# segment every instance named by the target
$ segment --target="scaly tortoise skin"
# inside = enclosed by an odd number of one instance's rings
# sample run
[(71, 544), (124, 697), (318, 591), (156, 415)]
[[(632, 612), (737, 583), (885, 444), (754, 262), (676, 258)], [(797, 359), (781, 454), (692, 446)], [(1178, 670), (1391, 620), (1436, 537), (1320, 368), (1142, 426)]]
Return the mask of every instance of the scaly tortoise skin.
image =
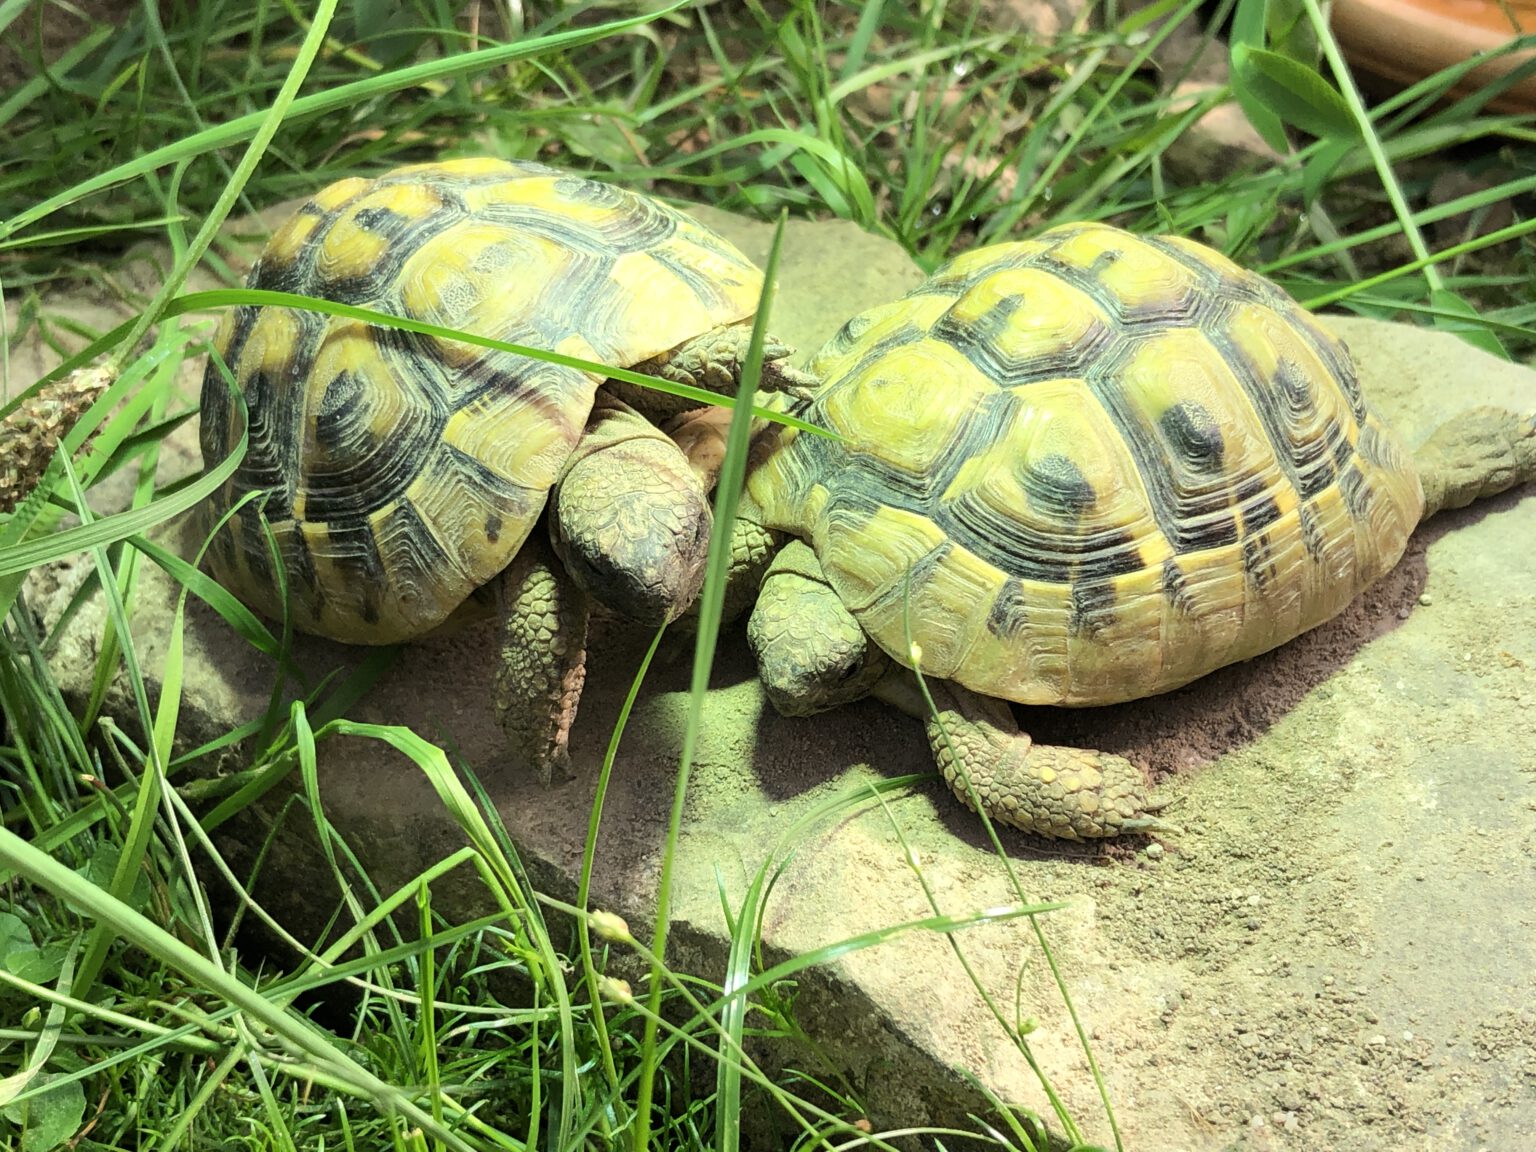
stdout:
[(1442, 429), (1415, 461), (1363, 399), (1347, 350), (1277, 287), (1196, 243), (1089, 224), (1058, 227), (1031, 241), (985, 247), (950, 262), (903, 299), (852, 319), (811, 362), (822, 389), (795, 413), (839, 434), (841, 442), (776, 427), (758, 447), (740, 514), (746, 523), (804, 537), (773, 560), (748, 629), (771, 700), (786, 714), (809, 713), (872, 692), (926, 718), (929, 712), (904, 667), (919, 666), (937, 698), (940, 723), (928, 723), (935, 756), (956, 793), (1000, 821), (1052, 837), (1079, 838), (1163, 827), (1149, 812), (1140, 771), (1119, 756), (1030, 744), (1004, 702), (1097, 706), (1164, 692), (1279, 645), (1330, 618), (1400, 558), (1413, 527), (1428, 513), (1531, 478), (1536, 471), (1536, 420), (1480, 409)]
[[(604, 387), (599, 375), (472, 345), (281, 306), (231, 310), (217, 335), (218, 354), (231, 368), (249, 408), (249, 451), (230, 480), (205, 508), (210, 525), (254, 491), (264, 499), (242, 506), (208, 548), (211, 572), (252, 607), (306, 631), (350, 643), (387, 644), (422, 636), (481, 599), (497, 602), (505, 631), (498, 703), (515, 752), (545, 775), (561, 763), (583, 675), (587, 591), (617, 610), (657, 623), (688, 608), (702, 579), (710, 518), (704, 475), (635, 408), (656, 419), (676, 412), (674, 398), (637, 388)], [(342, 179), (302, 206), (272, 237), (248, 279), (252, 287), (305, 294), (732, 392), (762, 285), (761, 272), (722, 237), (653, 199), (530, 163), (472, 159), (402, 168), (375, 179)], [(201, 443), (208, 467), (234, 451), (242, 428), (216, 358), (203, 380)], [(532, 532), (548, 502), (556, 561)], [(287, 585), (285, 604), (268, 550), (269, 528)], [(782, 358), (789, 350), (771, 341), (768, 356)]]

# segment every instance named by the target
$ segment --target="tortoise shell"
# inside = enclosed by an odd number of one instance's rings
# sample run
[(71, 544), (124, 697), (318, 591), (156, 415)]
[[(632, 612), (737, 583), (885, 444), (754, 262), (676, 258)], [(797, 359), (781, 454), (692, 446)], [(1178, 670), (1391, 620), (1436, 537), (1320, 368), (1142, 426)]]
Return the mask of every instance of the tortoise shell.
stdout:
[[(227, 457), (242, 431), (219, 358), (231, 368), (249, 409), (249, 451), (207, 510), (214, 520), (254, 491), (265, 499), (245, 504), (208, 550), (212, 574), (254, 607), (276, 618), (283, 610), (261, 515), (276, 539), (296, 627), (349, 642), (390, 643), (428, 632), (508, 563), (530, 531), (591, 410), (599, 376), (468, 344), (285, 307), (245, 305), (226, 314), (203, 384), (201, 446), (208, 467)], [(756, 309), (762, 273), (729, 243), (691, 219), (650, 198), (529, 163), (476, 159), (401, 168), (377, 179), (342, 179), (302, 206), (272, 237), (248, 278), (251, 287), (310, 295), (612, 365), (632, 366), (713, 329), (751, 316)]]
[(787, 431), (748, 482), (764, 523), (808, 537), (835, 591), (883, 649), (909, 665), (914, 642), (922, 671), (988, 694), (1030, 704), (1093, 705), (1157, 694), (1274, 647), (1329, 618), (1397, 561), (1423, 509), (1419, 480), (1399, 442), (1368, 408), (1346, 350), (1278, 287), (1200, 245), (1175, 238), (1138, 238), (1110, 226), (1060, 226), (1031, 241), (986, 247), (950, 262), (903, 299), (854, 318), (820, 351), (811, 368), (826, 383), (803, 416), (838, 433), (842, 442)]

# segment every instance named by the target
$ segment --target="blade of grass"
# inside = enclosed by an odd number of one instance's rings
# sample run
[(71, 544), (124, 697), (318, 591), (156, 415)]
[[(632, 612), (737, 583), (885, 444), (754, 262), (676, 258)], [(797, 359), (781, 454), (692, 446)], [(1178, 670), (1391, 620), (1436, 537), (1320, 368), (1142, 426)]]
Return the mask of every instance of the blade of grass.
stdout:
[(276, 1008), (256, 990), (235, 978), (136, 911), (7, 830), (0, 828), (0, 862), (135, 946), (158, 958), (193, 983), (224, 999), (301, 1052), (360, 1095), (424, 1128), (457, 1152), (474, 1152), (473, 1147), (455, 1132), (440, 1129), (430, 1115), (399, 1090), (381, 1080), (336, 1047), (315, 1024), (300, 1016)]
[(650, 1144), (651, 1113), (656, 1067), (656, 1021), (662, 990), (661, 964), (666, 954), (672, 875), (684, 801), (718, 637), (727, 574), (731, 560), (731, 533), (743, 481), (751, 431), (752, 411), (762, 360), (763, 344), (770, 315), (785, 221), (781, 214), (768, 255), (762, 292), (737, 395), (748, 401), (735, 407), (726, 437), (727, 446), (716, 488), (714, 530), (711, 537), (705, 582), (699, 598), (698, 626), (688, 712), (658, 886), (656, 921), (646, 1023), (642, 1040), (642, 1065), (638, 1088), (633, 1140), (634, 1152), (646, 1152)]
[[(426, 62), (294, 100), (287, 108), (285, 123), (292, 125), (352, 106), (373, 97), (436, 80), (456, 77), (546, 53), (592, 43), (631, 26), (652, 22), (684, 6), (689, 0), (673, 0), (643, 14), (585, 28)], [(82, 198), (157, 169), (212, 150), (236, 144), (259, 131), (268, 118), (266, 111), (242, 116), (143, 155), (72, 187), (0, 224), (0, 239), (10, 236)]]

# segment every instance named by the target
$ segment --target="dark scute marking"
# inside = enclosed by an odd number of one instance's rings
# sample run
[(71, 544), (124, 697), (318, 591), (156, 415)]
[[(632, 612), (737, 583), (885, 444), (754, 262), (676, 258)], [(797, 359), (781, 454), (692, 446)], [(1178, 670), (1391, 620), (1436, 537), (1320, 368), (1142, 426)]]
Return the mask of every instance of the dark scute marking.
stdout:
[[(1341, 434), (1334, 424), (1317, 429), (1317, 387), (1326, 385), (1293, 360), (1281, 358), (1271, 373), (1261, 373), (1245, 352), (1223, 331), (1217, 342), (1225, 359), (1234, 367), (1245, 393), (1249, 396), (1281, 470), (1304, 497), (1312, 497), (1332, 484), (1335, 473), (1330, 461), (1330, 449)], [(1286, 320), (1285, 312), (1278, 319)]]
[(1047, 512), (1077, 519), (1097, 502), (1097, 493), (1078, 467), (1068, 456), (1053, 452), (1035, 461), (1022, 475), (1023, 486), (1031, 501)]
[(1351, 515), (1357, 519), (1367, 518), (1374, 498), (1374, 493), (1357, 466), (1352, 465), (1341, 473), (1339, 480), (1341, 491)]
[(258, 312), (254, 307), (242, 306), (234, 309), (231, 337), (224, 352), (222, 368), (216, 351), (211, 350), (205, 368), (200, 395), (200, 445), (205, 465), (211, 466), (223, 460), (230, 452), (235, 413), (231, 387), (225, 369), (232, 374), (236, 372), (238, 361)]
[(1004, 641), (1012, 641), (1023, 633), (1028, 623), (1028, 615), (1021, 582), (1016, 579), (1009, 579), (993, 602), (986, 621), (988, 631)]
[[(264, 259), (253, 268), (250, 281), (252, 287), (311, 295), (343, 303), (380, 307), (382, 311), (406, 314), (396, 301), (401, 266), (436, 236), (470, 215), (459, 198), (450, 194), (449, 187), (433, 183), (439, 202), (428, 212), (418, 217), (405, 217), (382, 205), (359, 209), (353, 220), (369, 231), (390, 237), (372, 269), (360, 275), (325, 277), (318, 266), (317, 254), (347, 205), (340, 206), (305, 239), (290, 264), (269, 267)], [(418, 181), (390, 181), (397, 184)]]
[(1282, 398), (1289, 413), (1298, 421), (1309, 419), (1315, 410), (1316, 393), (1314, 383), (1309, 374), (1290, 358), (1282, 357), (1277, 364), (1272, 380), (1275, 389)]
[(503, 525), (503, 521), (501, 516), (493, 512), (487, 516), (485, 523), (485, 533), (488, 541), (493, 544), (499, 540), (500, 532)]
[[(1120, 371), (1126, 356), (1148, 343), (1122, 339), (1115, 353), (1098, 356), (1084, 375), (1090, 389), (1109, 416), (1134, 460), (1136, 472), (1145, 486), (1155, 521), (1176, 552), (1182, 553), (1236, 538), (1229, 507), (1237, 498), (1222, 481), (1222, 467), (1198, 463), (1199, 454), (1210, 456), (1220, 433), (1208, 411), (1199, 405), (1171, 406), (1155, 425), (1144, 416), (1138, 397)], [(1226, 528), (1211, 526), (1213, 520), (1226, 519)], [(1188, 484), (1191, 472), (1200, 478), (1200, 484)]]
[(1259, 304), (1284, 315), (1297, 306), (1270, 280), (1243, 269), (1221, 268), (1161, 237), (1148, 236), (1143, 241), (1180, 265), (1195, 278), (1198, 288), (1190, 302), (1190, 322), (1210, 336), (1219, 327), (1225, 327), (1226, 321), (1243, 304)]
[(358, 226), (368, 231), (387, 235), (401, 230), (406, 222), (402, 215), (382, 205), (373, 205), (359, 210), (354, 216), (354, 220)]
[(223, 461), (229, 453), (233, 406), (228, 396), (223, 373), (211, 362), (206, 369), (201, 401), (199, 435), (202, 458), (206, 467), (211, 467)]
[(933, 325), (933, 335), (955, 346), (983, 375), (1000, 389), (1013, 389), (1036, 383), (1081, 375), (1091, 365), (1097, 363), (1114, 343), (1114, 331), (1101, 320), (1095, 318), (1079, 339), (1061, 342), (1055, 349), (1038, 348), (1023, 359), (1002, 349), (1001, 344), (1016, 312), (1030, 308), (1029, 299), (1021, 292), (1001, 299), (979, 319), (954, 321), (948, 313)]
[(310, 254), (316, 240), (313, 235), (307, 239), (291, 261), (284, 263), (277, 263), (265, 256), (259, 259), (249, 273), (247, 281), (249, 287), (265, 290), (315, 295), (310, 289), (311, 258)]
[[(1083, 526), (1083, 516), (1097, 504), (1098, 495), (1072, 459), (1057, 452), (1028, 463), (1019, 476), (1033, 513), (1029, 522), (987, 504), (970, 491), (944, 502), (941, 495), (951, 489), (955, 471), (972, 450), (947, 454), (935, 469), (928, 502), (904, 505), (927, 515), (960, 546), (1014, 577), (1065, 584), (1079, 577), (1098, 578), (1140, 570), (1143, 564), (1135, 539), (1119, 528), (1092, 528)], [(995, 443), (1018, 400), (1012, 393), (998, 392), (984, 397), (962, 435), (953, 438), (959, 446)], [(890, 483), (882, 474), (880, 484)]]
[(1182, 553), (1202, 551), (1208, 549), (1227, 546), (1237, 542), (1239, 531), (1236, 512), (1229, 510), (1222, 513), (1182, 524), (1177, 535), (1178, 550)]
[(1038, 360), (1022, 366), (1002, 352), (1000, 346), (1007, 338), (1015, 316), (1027, 304), (1023, 293), (1015, 293), (998, 299), (978, 317), (956, 319), (953, 305), (933, 324), (932, 335), (956, 348), (973, 363), (998, 366), (998, 383), (1005, 387), (1025, 382), (1019, 375), (1021, 368), (1033, 369), (1032, 378), (1039, 378)]
[(295, 521), (292, 532), (287, 538), (285, 566), (290, 584), (290, 593), (300, 592), (302, 602), (309, 604), (314, 615), (318, 617), (321, 600), (318, 575), (315, 568), (313, 557), (303, 530), (305, 522)]
[(1189, 589), (1187, 576), (1173, 558), (1164, 561), (1162, 570), (1161, 591), (1163, 596), (1168, 603), (1182, 614), (1189, 615), (1193, 614), (1196, 608), (1195, 600)]
[(1110, 248), (1102, 251), (1091, 261), (1088, 270), (1090, 275), (1096, 278), (1100, 277), (1124, 256), (1119, 248)]
[(224, 368), (233, 374), (260, 309), (248, 306), (239, 306), (233, 310), (231, 332), (221, 368), (217, 353), (211, 350), (206, 366), (200, 395), (201, 423), (200, 441), (205, 463), (211, 464), (223, 460), (230, 448), (234, 406), (231, 387)]
[(1359, 456), (1369, 464), (1379, 469), (1395, 472), (1403, 470), (1404, 464), (1395, 446), (1385, 435), (1378, 425), (1366, 422), (1362, 427), (1357, 446)]
[(262, 514), (267, 502), (262, 497), (243, 507), (225, 533), (236, 531), (237, 524), (239, 550), (250, 570), (250, 580), (253, 587), (276, 587), (277, 583), (273, 568), (267, 533), (267, 518)]
[(1311, 498), (1333, 484), (1340, 463), (1346, 461), (1352, 453), (1346, 435), (1336, 422), (1328, 422), (1317, 428), (1317, 388), (1329, 386), (1327, 382), (1317, 380), (1293, 361), (1282, 359), (1271, 377), (1256, 382), (1260, 389), (1254, 396), (1256, 407), (1280, 464), (1304, 498)]
[(335, 449), (347, 435), (348, 424), (354, 420), (357, 401), (364, 393), (366, 382), (351, 371), (342, 370), (325, 385), (316, 417), (316, 436), (321, 445), (329, 449)]
[[(661, 244), (679, 230), (681, 217), (659, 202), (608, 184), (569, 176), (555, 181), (556, 192), (569, 201), (611, 209), (611, 213), (595, 227), (603, 244), (624, 251), (643, 251)], [(576, 225), (567, 217), (540, 207), (536, 212), (552, 238), (558, 240), (570, 234)]]
[(563, 198), (574, 203), (582, 203), (600, 206), (617, 206), (636, 199), (633, 195), (613, 185), (566, 173), (554, 182), (555, 191)]
[(389, 576), (378, 552), (376, 539), (370, 525), (366, 521), (359, 520), (327, 526), (334, 564), (344, 575), (340, 584), (343, 589), (360, 591), (359, 614), (365, 623), (376, 624), (380, 615), (380, 594), (389, 583)]
[(1275, 574), (1271, 544), (1267, 534), (1262, 534), (1247, 536), (1242, 542), (1242, 561), (1244, 572), (1248, 579), (1262, 591), (1270, 585)]
[(1193, 401), (1181, 401), (1168, 408), (1159, 418), (1160, 428), (1182, 459), (1195, 471), (1208, 474), (1219, 471), (1223, 465), (1225, 445), (1219, 423), (1207, 408)]
[(410, 611), (414, 606), (410, 589), (441, 587), (444, 577), (453, 570), (452, 558), (426, 526), (419, 510), (403, 499), (379, 520), (379, 536), (391, 543), (387, 585), (381, 584), (381, 590), (405, 610)]
[(1320, 562), (1324, 554), (1325, 542), (1323, 529), (1314, 505), (1309, 502), (1305, 502), (1300, 505), (1298, 510), (1304, 548), (1311, 559), (1315, 562)]
[(1260, 532), (1280, 517), (1280, 510), (1276, 500), (1266, 493), (1245, 502), (1242, 509), (1243, 531), (1247, 533)]
[(869, 317), (862, 314), (850, 319), (837, 331), (825, 347), (824, 351), (832, 354), (843, 355), (855, 346), (874, 321)]
[[(636, 246), (648, 250), (648, 255), (659, 264), (667, 268), (673, 276), (687, 285), (691, 294), (698, 300), (716, 307), (722, 307), (728, 302), (727, 291), (717, 278), (705, 272), (689, 259), (685, 259), (682, 254), (659, 244), (666, 235), (659, 235)], [(756, 274), (743, 266), (743, 277)]]
[[(936, 547), (913, 562), (907, 572), (897, 577), (878, 599), (879, 604), (893, 606), (897, 611), (905, 613), (910, 594), (923, 587), (931, 581), (933, 572), (951, 552), (954, 544), (947, 540), (939, 543)], [(913, 626), (915, 632), (920, 623), (914, 619)], [(868, 506), (872, 514), (874, 507), (872, 503)]]
[(295, 430), (291, 427), (292, 414), (281, 400), (295, 389), (286, 389), (264, 370), (258, 370), (245, 380), (243, 389), (247, 405), (248, 421), (248, 449), (233, 477), (234, 496), (253, 490), (269, 491), (266, 507), (269, 519), (280, 521), (291, 517), (292, 480), (288, 472), (287, 458), (296, 454)]
[(1078, 571), (1086, 575), (1095, 577), (1121, 575), (1143, 570), (1147, 565), (1130, 533), (1119, 532), (1107, 535), (1100, 551), (1079, 561)]
[[(1308, 445), (1305, 454), (1308, 459), (1305, 467), (1298, 468), (1297, 487), (1302, 496), (1309, 498), (1316, 496), (1334, 483), (1338, 472), (1333, 461), (1338, 451), (1329, 451), (1330, 446), (1345, 442), (1347, 456), (1347, 443), (1335, 429), (1331, 436), (1318, 437)], [(1297, 460), (1303, 454), (1297, 453)]]
[(1078, 578), (1071, 586), (1071, 609), (1068, 628), (1073, 636), (1095, 637), (1115, 621), (1113, 606), (1117, 599), (1114, 584), (1110, 580)]
[(1339, 434), (1333, 444), (1333, 463), (1336, 468), (1343, 469), (1351, 465), (1355, 455), (1355, 448), (1345, 436)]
[(1359, 384), (1358, 376), (1352, 357), (1342, 342), (1325, 341), (1318, 344), (1317, 351), (1329, 366), (1349, 404), (1356, 422), (1363, 422), (1369, 413), (1365, 398)]
[[(1182, 295), (1154, 297), (1133, 304), (1107, 287), (1101, 279), (1109, 267), (1124, 256), (1124, 248), (1110, 248), (1099, 254), (1086, 266), (1077, 266), (1048, 253), (1041, 256), (1038, 263), (1091, 297), (1112, 314), (1120, 317), (1126, 329), (1150, 326), (1158, 328), (1190, 326), (1202, 310), (1216, 307), (1223, 303), (1214, 290), (1187, 292)], [(1122, 244), (1141, 245), (1155, 249), (1194, 275), (1197, 283), (1211, 281), (1212, 270), (1176, 248), (1155, 243), (1155, 238), (1126, 236)]]
[(331, 417), (316, 413), (316, 436), (331, 452), (300, 461), (297, 470), (305, 490), (305, 512), (308, 519), (329, 524), (366, 516), (397, 498), (420, 471), (422, 463), (429, 453), (442, 451), (441, 435), (448, 418), (447, 406), (426, 387), (412, 387), (407, 403), (386, 436), (377, 439), (366, 426), (341, 414)]
[[(998, 441), (1018, 402), (1008, 392), (984, 393), (977, 403), (966, 408), (953, 434), (941, 441), (939, 455), (913, 471), (882, 456), (882, 446), (876, 444), (868, 451), (849, 451), (824, 437), (798, 437), (797, 446), (815, 476), (835, 477), (838, 489), (875, 492), (883, 502), (928, 516), (936, 515), (944, 493), (953, 487), (957, 471), (981, 449)], [(807, 410), (807, 418), (823, 427), (838, 427), (828, 414), (829, 403), (844, 390), (878, 396), (883, 379), (876, 377), (865, 380), (843, 380), (821, 391)]]

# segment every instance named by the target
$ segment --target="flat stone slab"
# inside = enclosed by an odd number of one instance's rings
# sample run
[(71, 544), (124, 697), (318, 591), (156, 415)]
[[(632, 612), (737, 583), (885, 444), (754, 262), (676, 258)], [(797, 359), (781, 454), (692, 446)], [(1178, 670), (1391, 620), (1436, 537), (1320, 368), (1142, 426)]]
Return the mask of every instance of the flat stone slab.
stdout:
[[(1052, 742), (1082, 742), (1127, 755), (1154, 772), (1184, 833), (1156, 845), (1058, 846), (1004, 830), (1004, 844), (1028, 897), (1068, 903), (1040, 920), (1102, 1068), (1128, 1148), (1516, 1147), (1536, 1129), (1536, 1018), (1529, 989), (1536, 956), (1536, 500), (1528, 490), (1439, 518), (1416, 534), (1402, 564), (1335, 621), (1277, 651), (1155, 700), (1092, 710), (1021, 709), (1027, 731)], [(976, 822), (936, 781), (920, 726), (871, 701), (811, 720), (783, 720), (766, 705), (738, 630), (723, 636), (689, 790), (674, 901), (676, 964), (707, 977), (724, 971), (722, 898), (739, 903), (753, 874), (800, 819), (837, 796), (847, 801), (803, 834), (772, 893), (762, 933), (770, 956), (791, 955), (934, 912), (958, 915), (1014, 902), (1005, 871)], [(1005, 1012), (1035, 1018), (1030, 1046), (1090, 1140), (1111, 1138), (1068, 1017), (1028, 921), (1016, 920), (945, 936), (914, 930), (801, 978), (798, 1018), (839, 1062), (880, 1126), (958, 1120), (982, 1102), (957, 1069), (967, 1070), (1003, 1098), (1045, 1113), (1046, 1100), (1027, 1064), (969, 983), (956, 948)], [(546, 790), (502, 760), (489, 696), (495, 647), (488, 628), (409, 647), (351, 716), (408, 726), (455, 749), (482, 779), (539, 885), (570, 897), (603, 750), (650, 636), (613, 627), (593, 638), (597, 655), (572, 743), (576, 779)], [(626, 730), (604, 812), (593, 902), (643, 925), (653, 904), (686, 704), (692, 645), (680, 636), (663, 647)], [(398, 885), (460, 845), (460, 834), (410, 763), (376, 742), (331, 739), (320, 748), (325, 808), (381, 889)], [(1444, 335), (1342, 319), (1372, 400), (1415, 442), (1447, 412), (1481, 402), (1536, 408), (1536, 377)], [(845, 225), (790, 225), (775, 330), (810, 349), (854, 311), (902, 293), (919, 275), (896, 248)], [(187, 617), (186, 737), (194, 741), (264, 710), (274, 671), (196, 602)], [(319, 860), (295, 838), (267, 861), (259, 898), (300, 931), (323, 923), (336, 901)], [(172, 588), (146, 564), (135, 631), (146, 670), (162, 662)], [(101, 626), (99, 604), (75, 619), (56, 660), (61, 679), (78, 691)], [(301, 637), (294, 658), (312, 678), (357, 666), (358, 652)], [(33, 604), (48, 613), (80, 578), (71, 564), (33, 577)], [(769, 229), (711, 214), (755, 258), (764, 255)], [(875, 799), (867, 785), (907, 772), (930, 773), (927, 783)], [(476, 899), (468, 883), (443, 885), (438, 910)], [(224, 838), (237, 857), (260, 838), (249, 824)]]

